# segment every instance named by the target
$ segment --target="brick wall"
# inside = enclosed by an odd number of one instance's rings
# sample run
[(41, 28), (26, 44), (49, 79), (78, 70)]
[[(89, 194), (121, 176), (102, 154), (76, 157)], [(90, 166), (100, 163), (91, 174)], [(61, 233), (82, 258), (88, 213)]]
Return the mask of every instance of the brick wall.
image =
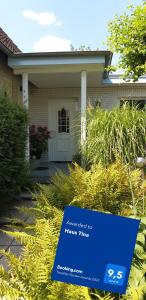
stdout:
[(20, 90), (21, 82), (21, 78), (20, 77), (13, 74), (13, 70), (12, 69), (8, 67), (8, 59), (6, 54), (4, 54), (0, 49), (0, 90), (3, 89), (7, 91), (7, 93), (10, 97), (11, 98), (18, 103), (22, 103), (21, 91)]

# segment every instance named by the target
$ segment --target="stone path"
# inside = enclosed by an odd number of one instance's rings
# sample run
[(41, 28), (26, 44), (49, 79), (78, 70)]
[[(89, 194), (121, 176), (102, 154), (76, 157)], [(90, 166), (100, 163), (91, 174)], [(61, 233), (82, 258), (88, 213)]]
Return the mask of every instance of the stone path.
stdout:
[[(6, 224), (7, 223), (11, 222), (6, 218), (15, 218), (19, 219), (23, 221), (28, 221), (26, 222), (30, 223), (32, 222), (32, 218), (31, 218), (27, 215), (18, 211), (16, 207), (22, 207), (24, 206), (29, 208), (34, 206), (34, 202), (31, 199), (30, 195), (27, 193), (26, 193), (22, 195), (24, 197), (19, 197), (11, 208), (8, 208), (4, 216), (2, 217), (0, 217), (0, 250), (4, 249), (7, 251), (9, 250), (17, 256), (19, 256), (23, 248), (21, 244), (17, 242), (16, 241), (15, 239), (2, 232), (2, 230), (8, 230), (12, 231), (12, 229), (8, 227), (7, 229)], [(6, 269), (8, 268), (6, 260), (4, 256), (0, 255), (0, 265), (3, 265)]]
[[(32, 216), (31, 218), (27, 215), (18, 211), (16, 207), (33, 207), (35, 202), (31, 200), (31, 196), (27, 193), (24, 193), (20, 195), (11, 208), (8, 207), (5, 211), (5, 214), (2, 213), (2, 216), (0, 216), (0, 250), (2, 249), (9, 250), (16, 255), (19, 256), (21, 252), (23, 247), (20, 243), (17, 243), (15, 239), (2, 232), (2, 230), (6, 230), (7, 229), (11, 231), (12, 231), (12, 229), (5, 226), (8, 222), (7, 218), (16, 218), (29, 223), (32, 223)], [(52, 176), (59, 170), (61, 170), (67, 173), (69, 172), (67, 163), (56, 163), (52, 163), (42, 164), (41, 163), (40, 168), (33, 170), (31, 176), (33, 181), (43, 183), (48, 183), (49, 185)], [(5, 256), (0, 255), (0, 265), (3, 265), (6, 269), (8, 268), (7, 263), (4, 257)]]
[(35, 169), (31, 171), (31, 177), (33, 181), (41, 183), (48, 183), (49, 185), (52, 176), (58, 171), (60, 170), (67, 173), (69, 172), (68, 168), (68, 164), (63, 162), (46, 162), (42, 162), (41, 164), (40, 162), (40, 167)]

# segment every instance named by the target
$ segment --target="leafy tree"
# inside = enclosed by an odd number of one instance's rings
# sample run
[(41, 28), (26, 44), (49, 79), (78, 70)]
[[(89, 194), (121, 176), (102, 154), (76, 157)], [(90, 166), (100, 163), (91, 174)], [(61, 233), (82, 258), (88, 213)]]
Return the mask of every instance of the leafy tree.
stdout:
[(78, 48), (74, 47), (71, 43), (70, 48), (71, 46), (71, 51), (91, 51), (91, 50), (90, 46), (85, 46), (87, 45), (81, 44)]
[(136, 7), (132, 6), (128, 6), (128, 11), (123, 13), (123, 15), (118, 16), (117, 14), (114, 19), (114, 20), (110, 22), (108, 27), (110, 35), (109, 35), (107, 43), (111, 51), (115, 52), (120, 54), (120, 57), (118, 67), (125, 69), (124, 80), (128, 80), (132, 79), (134, 82), (138, 80), (138, 78), (146, 72), (146, 2), (143, 0), (142, 4)]

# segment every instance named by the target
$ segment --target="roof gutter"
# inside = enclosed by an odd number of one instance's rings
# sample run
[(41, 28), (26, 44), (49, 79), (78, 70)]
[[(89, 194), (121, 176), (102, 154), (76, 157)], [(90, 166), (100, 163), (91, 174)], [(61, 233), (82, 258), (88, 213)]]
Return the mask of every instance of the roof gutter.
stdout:
[(24, 52), (12, 54), (13, 57), (37, 57), (41, 56), (48, 57), (60, 57), (58, 56), (64, 57), (73, 56), (71, 57), (78, 56), (92, 56), (105, 55), (103, 56), (107, 57), (107, 62), (111, 60), (110, 58), (112, 54), (112, 52), (108, 51), (66, 51), (62, 52), (39, 52), (23, 53)]
[(0, 40), (0, 48), (7, 56), (11, 56), (13, 53), (13, 51), (12, 53), (10, 49), (8, 49)]

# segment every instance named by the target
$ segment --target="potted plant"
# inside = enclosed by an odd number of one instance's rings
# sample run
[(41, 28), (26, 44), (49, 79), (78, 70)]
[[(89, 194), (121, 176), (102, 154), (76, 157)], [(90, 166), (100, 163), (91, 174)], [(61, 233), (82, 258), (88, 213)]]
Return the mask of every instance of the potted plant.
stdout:
[(49, 132), (47, 127), (45, 126), (41, 126), (31, 125), (29, 129), (30, 147), (30, 158), (33, 159), (40, 159), (43, 152), (47, 151), (48, 149), (48, 140), (50, 137), (50, 132)]

